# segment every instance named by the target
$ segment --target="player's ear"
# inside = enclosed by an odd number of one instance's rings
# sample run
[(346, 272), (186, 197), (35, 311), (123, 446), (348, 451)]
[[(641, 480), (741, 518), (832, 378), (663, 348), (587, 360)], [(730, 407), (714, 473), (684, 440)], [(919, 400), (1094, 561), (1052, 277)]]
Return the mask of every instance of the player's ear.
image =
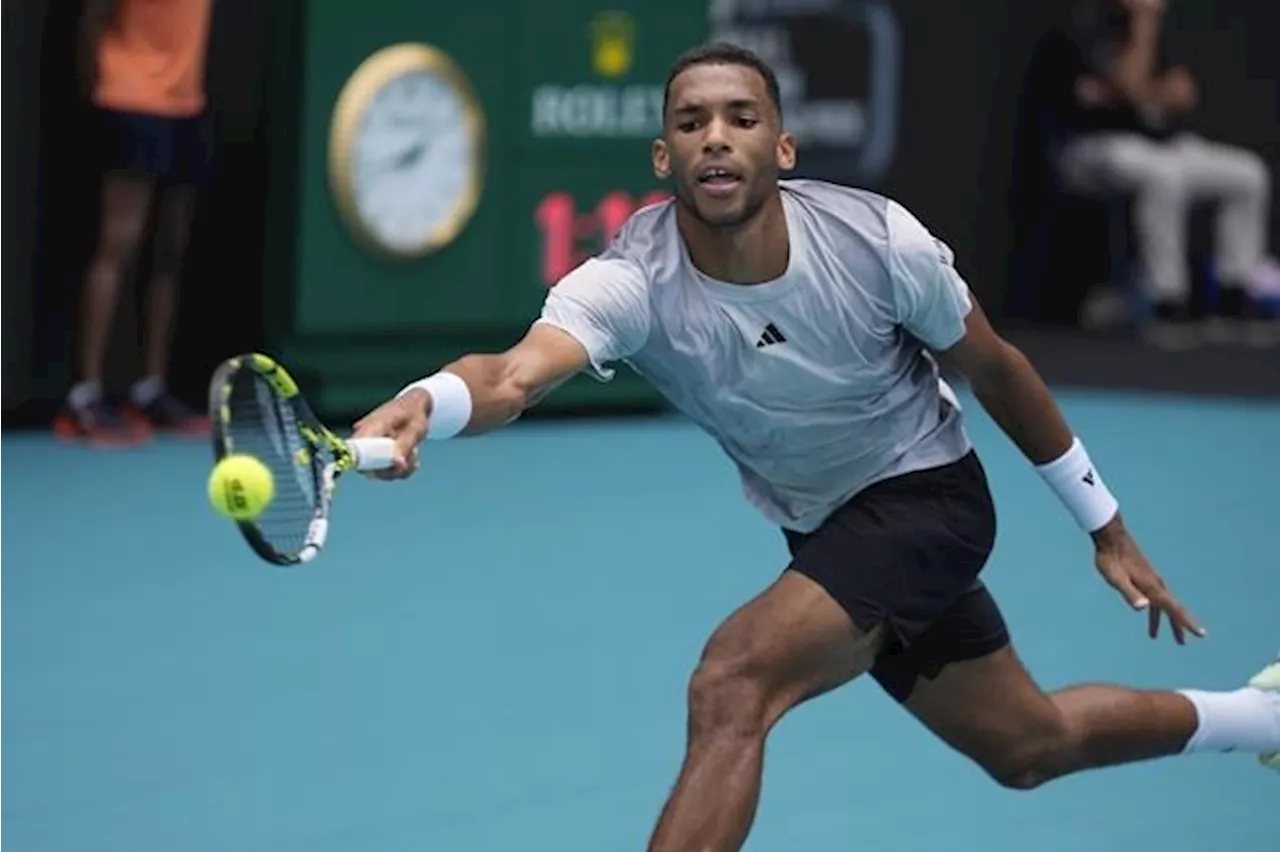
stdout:
[(659, 179), (665, 180), (671, 176), (671, 171), (669, 151), (664, 140), (660, 138), (655, 138), (652, 144), (651, 151), (652, 165), (654, 173)]
[(790, 171), (796, 166), (796, 143), (793, 134), (784, 131), (780, 134), (777, 145), (776, 154), (777, 165), (780, 171)]

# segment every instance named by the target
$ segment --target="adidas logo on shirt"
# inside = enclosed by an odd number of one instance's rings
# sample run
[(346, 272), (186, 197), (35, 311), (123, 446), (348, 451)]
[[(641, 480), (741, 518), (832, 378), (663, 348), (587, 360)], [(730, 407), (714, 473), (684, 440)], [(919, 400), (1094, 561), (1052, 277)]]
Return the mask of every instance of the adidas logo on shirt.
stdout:
[(785, 342), (787, 340), (774, 324), (770, 323), (766, 325), (763, 333), (756, 343), (756, 348), (762, 348), (769, 345)]

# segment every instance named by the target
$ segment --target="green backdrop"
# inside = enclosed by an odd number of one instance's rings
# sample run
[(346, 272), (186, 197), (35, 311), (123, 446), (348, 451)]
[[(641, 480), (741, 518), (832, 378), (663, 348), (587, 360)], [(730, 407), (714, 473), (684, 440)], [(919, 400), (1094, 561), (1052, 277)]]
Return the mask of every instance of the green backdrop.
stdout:
[[(596, 250), (634, 207), (660, 188), (649, 169), (649, 144), (659, 127), (661, 91), (668, 65), (678, 53), (706, 37), (706, 7), (677, 0), (630, 0), (605, 7), (587, 0), (472, 0), (466, 3), (423, 3), (419, 0), (364, 0), (358, 3), (298, 3), (303, 14), (289, 15), (292, 40), (280, 40), (273, 101), (272, 258), (269, 262), (268, 338), (272, 350), (303, 377), (321, 410), (361, 412), (404, 385), (468, 351), (498, 351), (516, 340), (537, 315), (549, 283)], [(455, 243), (421, 260), (395, 263), (370, 254), (352, 240), (333, 206), (326, 168), (331, 109), (346, 79), (367, 56), (391, 43), (421, 41), (443, 50), (465, 71), (482, 105), (488, 126), (485, 188), (477, 213)], [(627, 370), (606, 386), (582, 376), (559, 389), (547, 405), (640, 407), (659, 404), (656, 394)], [(292, 112), (293, 124), (277, 119)]]

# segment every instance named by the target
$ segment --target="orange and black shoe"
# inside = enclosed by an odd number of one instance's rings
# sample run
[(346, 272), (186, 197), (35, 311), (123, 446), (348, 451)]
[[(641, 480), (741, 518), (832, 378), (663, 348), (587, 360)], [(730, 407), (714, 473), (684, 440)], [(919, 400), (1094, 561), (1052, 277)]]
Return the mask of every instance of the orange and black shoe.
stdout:
[(157, 432), (196, 438), (208, 436), (211, 432), (210, 422), (204, 413), (190, 407), (174, 396), (166, 391), (159, 394), (144, 406), (130, 400), (126, 410), (128, 419), (142, 427)]
[(85, 443), (100, 447), (131, 447), (145, 443), (150, 437), (150, 431), (145, 425), (132, 422), (105, 400), (100, 398), (81, 406), (74, 406), (66, 402), (54, 419), (53, 430), (56, 437), (64, 441)]

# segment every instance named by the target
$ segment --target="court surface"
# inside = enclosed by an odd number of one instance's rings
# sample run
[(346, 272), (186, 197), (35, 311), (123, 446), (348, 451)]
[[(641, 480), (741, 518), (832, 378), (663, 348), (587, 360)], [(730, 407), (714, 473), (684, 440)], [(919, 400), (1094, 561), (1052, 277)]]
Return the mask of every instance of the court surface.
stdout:
[[(525, 424), (485, 438), (430, 446), (422, 476), (408, 483), (346, 482), (339, 494), (330, 549), (303, 570), (262, 565), (205, 503), (206, 445), (169, 442), (119, 454), (60, 447), (41, 436), (6, 435), (3, 444), (8, 535), (3, 538), (3, 842), (6, 852), (354, 852), (382, 850), (614, 852), (642, 849), (682, 757), (685, 682), (707, 634), (725, 614), (774, 578), (786, 558), (782, 538), (741, 500), (734, 473), (712, 442), (678, 419)], [(1062, 403), (1121, 498), (1141, 543), (1211, 634), (1187, 649), (1144, 638), (1145, 617), (1129, 613), (1095, 574), (1087, 541), (983, 413), (971, 414), (970, 427), (990, 473), (1001, 514), (999, 543), (986, 577), (1003, 605), (1021, 653), (1046, 687), (1082, 680), (1234, 689), (1279, 649), (1280, 407), (1063, 393)], [(1268, 849), (1280, 834), (1280, 779), (1243, 756), (1200, 756), (1075, 776), (1029, 794), (1005, 791), (937, 743), (866, 680), (800, 709), (778, 727), (768, 753), (764, 798), (750, 849), (1016, 852)]]

